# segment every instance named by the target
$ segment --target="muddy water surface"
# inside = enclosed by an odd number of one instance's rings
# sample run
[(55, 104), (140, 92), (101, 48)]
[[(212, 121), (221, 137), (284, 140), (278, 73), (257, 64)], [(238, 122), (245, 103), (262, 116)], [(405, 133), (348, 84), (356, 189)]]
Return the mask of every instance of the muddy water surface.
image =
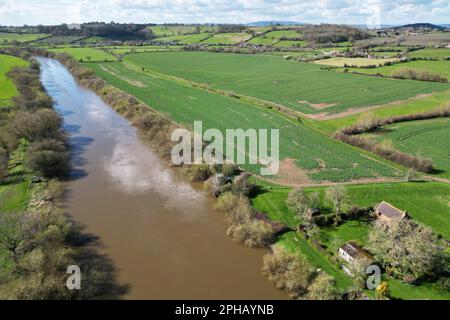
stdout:
[(130, 289), (124, 298), (143, 299), (285, 299), (285, 295), (273, 287), (260, 273), (263, 251), (245, 248), (235, 243), (225, 235), (226, 227), (220, 214), (213, 211), (212, 200), (190, 184), (174, 170), (163, 164), (153, 152), (139, 141), (136, 131), (128, 122), (118, 115), (94, 93), (79, 86), (64, 66), (52, 59), (40, 58), (42, 81), (48, 93), (55, 101), (57, 111), (63, 116), (73, 150), (72, 160), (74, 165), (66, 202), (69, 214), (86, 227), (86, 231), (99, 237), (102, 244), (102, 252), (111, 258), (117, 270), (120, 284), (128, 284)]

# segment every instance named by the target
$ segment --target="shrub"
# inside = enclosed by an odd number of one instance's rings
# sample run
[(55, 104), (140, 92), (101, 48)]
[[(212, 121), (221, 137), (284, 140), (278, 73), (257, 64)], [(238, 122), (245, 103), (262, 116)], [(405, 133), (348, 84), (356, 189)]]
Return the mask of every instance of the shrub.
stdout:
[(223, 164), (221, 169), (221, 173), (225, 176), (232, 176), (239, 172), (239, 166), (234, 164)]
[(418, 180), (419, 176), (417, 172), (413, 169), (409, 169), (407, 175), (406, 180), (409, 182), (413, 182)]
[(231, 225), (232, 224), (242, 224), (247, 222), (254, 218), (255, 213), (248, 199), (245, 196), (239, 195), (234, 198), (235, 202), (231, 210), (227, 211), (226, 215)]
[(60, 130), (62, 123), (62, 121), (58, 114), (54, 111), (49, 109), (42, 109), (32, 113), (27, 112), (19, 114), (12, 122), (10, 126), (11, 131), (19, 138), (23, 138), (30, 142), (33, 142), (42, 139), (49, 138), (62, 139), (62, 134)]
[(240, 194), (245, 196), (249, 196), (256, 188), (256, 186), (248, 181), (249, 175), (245, 174), (242, 174), (234, 178), (232, 187), (232, 191), (237, 194)]
[(191, 181), (199, 181), (197, 182), (206, 181), (212, 174), (212, 172), (210, 166), (206, 164), (195, 164), (188, 166), (186, 170), (188, 176)]
[(249, 247), (265, 247), (269, 245), (273, 242), (274, 238), (274, 234), (273, 229), (269, 224), (263, 221), (254, 219), (243, 224), (231, 225), (228, 229), (227, 234), (231, 236), (235, 240)]
[(267, 276), (272, 283), (278, 288), (286, 291), (292, 298), (298, 298), (307, 294), (309, 285), (313, 272), (313, 268), (307, 261), (305, 258), (290, 254), (282, 250), (278, 250), (274, 252), (266, 254), (263, 258), (263, 265), (262, 269), (263, 275)]
[(408, 79), (424, 81), (435, 82), (447, 83), (447, 79), (445, 77), (441, 77), (440, 75), (430, 73), (426, 71), (416, 70), (408, 68), (400, 68), (398, 69), (393, 71), (392, 76), (392, 77), (402, 79)]
[(9, 154), (8, 150), (5, 149), (0, 147), (0, 181), (6, 177), (8, 173)]
[(386, 299), (390, 298), (391, 291), (387, 282), (384, 281), (380, 283), (380, 284), (376, 289), (376, 296), (378, 300)]
[(352, 205), (350, 209), (348, 210), (347, 215), (347, 219), (352, 220), (358, 219), (360, 218), (369, 217), (372, 209), (370, 207), (368, 208), (362, 208), (355, 205)]
[(67, 176), (70, 168), (69, 156), (63, 143), (59, 141), (51, 139), (39, 141), (30, 145), (27, 151), (26, 159), (26, 163), (29, 168), (38, 172), (44, 176), (49, 178)]
[(307, 296), (306, 296), (308, 300), (336, 300), (340, 298), (339, 294), (335, 285), (335, 282), (333, 278), (327, 274), (322, 271), (312, 282), (309, 286)]
[(230, 192), (226, 192), (222, 194), (221, 194), (218, 199), (215, 205), (215, 209), (220, 211), (223, 212), (228, 212), (232, 210), (235, 206), (238, 200), (239, 196), (234, 194)]

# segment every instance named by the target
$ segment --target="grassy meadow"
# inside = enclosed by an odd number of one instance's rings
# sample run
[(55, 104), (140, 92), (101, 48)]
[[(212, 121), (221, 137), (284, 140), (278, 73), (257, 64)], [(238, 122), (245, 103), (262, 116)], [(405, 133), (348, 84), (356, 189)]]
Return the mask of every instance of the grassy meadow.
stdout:
[(246, 33), (218, 33), (207, 39), (201, 42), (203, 44), (217, 44), (230, 45), (237, 44), (243, 42), (247, 40), (251, 37), (251, 35)]
[(46, 34), (41, 34), (21, 33), (23, 34), (17, 33), (12, 33), (0, 32), (0, 44), (3, 43), (10, 43), (14, 41), (21, 42), (28, 42), (37, 40), (43, 38), (48, 37), (48, 35)]
[[(392, 116), (405, 115), (429, 111), (441, 108), (447, 105), (450, 100), (450, 90), (436, 93), (418, 98), (410, 99), (397, 103), (383, 106), (366, 112), (370, 112), (374, 117), (385, 118)], [(325, 132), (330, 134), (337, 130), (337, 129), (354, 124), (364, 115), (360, 113), (339, 118), (321, 121), (307, 120), (311, 125)]]
[(450, 87), (446, 84), (376, 78), (321, 70), (318, 65), (283, 60), (278, 57), (269, 55), (248, 55), (195, 52), (173, 52), (171, 53), (149, 53), (127, 56), (126, 59), (140, 67), (144, 67), (162, 73), (183, 78), (197, 82), (207, 84), (215, 88), (227, 90), (280, 104), (298, 111), (309, 113), (337, 113), (349, 109), (383, 104), (412, 97), (419, 94), (445, 90)]
[(384, 141), (391, 143), (394, 148), (403, 152), (432, 159), (434, 165), (437, 171), (437, 175), (446, 178), (450, 178), (450, 122), (449, 118), (437, 118), (439, 119), (426, 120), (398, 123), (386, 126), (379, 130), (373, 133), (367, 133), (363, 135), (378, 142)]
[(48, 49), (48, 51), (58, 53), (65, 52), (73, 56), (77, 60), (86, 62), (89, 61), (116, 61), (117, 59), (111, 54), (102, 50), (93, 48), (81, 47), (83, 48), (73, 47), (66, 47), (62, 48), (58, 48)]
[(425, 58), (429, 58), (446, 59), (450, 57), (450, 49), (446, 48), (439, 49), (435, 48), (431, 49), (424, 49), (413, 51), (408, 53), (407, 56), (412, 58), (416, 57)]
[(439, 75), (446, 78), (450, 82), (450, 61), (445, 60), (435, 61), (418, 60), (416, 61), (410, 61), (403, 63), (394, 64), (394, 65), (375, 68), (366, 69), (362, 68), (349, 68), (349, 72), (355, 72), (367, 74), (380, 74), (386, 76), (392, 76), (393, 72), (401, 68), (407, 68), (412, 69), (418, 71), (426, 71), (430, 73)]
[(13, 67), (17, 67), (24, 66), (28, 65), (28, 62), (16, 57), (5, 55), (0, 54), (0, 89), (1, 87), (0, 94), (0, 106), (5, 105), (10, 105), (10, 99), (16, 95), (17, 95), (17, 91), (13, 83), (6, 75)]

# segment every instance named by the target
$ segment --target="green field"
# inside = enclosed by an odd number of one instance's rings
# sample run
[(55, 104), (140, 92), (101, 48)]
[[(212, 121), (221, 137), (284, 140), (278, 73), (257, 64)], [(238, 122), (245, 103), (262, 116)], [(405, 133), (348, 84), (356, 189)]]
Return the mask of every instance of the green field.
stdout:
[(0, 44), (3, 43), (10, 43), (13, 41), (24, 42), (28, 42), (43, 38), (49, 36), (46, 34), (28, 34), (22, 33), (24, 34), (14, 33), (8, 33), (0, 32)]
[(66, 45), (85, 39), (85, 37), (79, 36), (70, 36), (72, 35), (66, 36), (60, 35), (56, 35), (54, 36), (50, 36), (50, 37), (37, 40), (36, 43), (42, 44), (53, 45)]
[(397, 70), (401, 68), (408, 68), (413, 69), (419, 71), (426, 71), (433, 74), (437, 74), (448, 79), (446, 80), (450, 81), (450, 61), (426, 61), (420, 60), (418, 61), (411, 61), (403, 63), (394, 64), (394, 65), (368, 69), (360, 68), (349, 68), (349, 72), (355, 72), (367, 74), (380, 74), (386, 76), (392, 76), (393, 71)]
[(385, 126), (380, 130), (374, 133), (364, 134), (367, 137), (379, 141), (388, 140), (392, 142), (394, 148), (403, 152), (432, 159), (435, 167), (438, 171), (438, 175), (446, 178), (450, 178), (450, 121), (447, 117), (443, 119), (436, 119), (399, 123)]
[(13, 82), (5, 74), (14, 67), (27, 66), (28, 62), (16, 57), (5, 55), (0, 54), (0, 89), (1, 87), (0, 94), (0, 106), (9, 105), (10, 103), (10, 99), (16, 95), (17, 95), (17, 91)]
[[(450, 90), (448, 90), (417, 99), (411, 99), (398, 103), (392, 105), (388, 105), (368, 111), (376, 117), (381, 118), (386, 118), (392, 116), (420, 113), (443, 107), (447, 105), (450, 98)], [(331, 120), (317, 121), (310, 120), (309, 123), (313, 126), (330, 134), (343, 127), (355, 124), (362, 115), (362, 113), (348, 116)]]
[(108, 49), (108, 53), (109, 52), (116, 55), (125, 54), (141, 53), (146, 52), (158, 52), (175, 51), (180, 50), (180, 47), (174, 46), (169, 46), (165, 47), (161, 46), (160, 47), (156, 46), (152, 47), (144, 47), (136, 46), (138, 47), (130, 48), (126, 48)]
[[(161, 25), (157, 26), (153, 26), (148, 29), (151, 29), (153, 34), (159, 37), (165, 37), (181, 35), (194, 34), (196, 30), (196, 26), (188, 25), (177, 25), (169, 26), (171, 25), (163, 26), (165, 25)], [(203, 32), (213, 32), (216, 28), (212, 26), (208, 26), (202, 25), (198, 27), (198, 31)]]
[(295, 30), (275, 30), (269, 32), (264, 35), (265, 37), (274, 39), (289, 38), (297, 38), (301, 37), (301, 33)]
[(201, 42), (203, 44), (216, 44), (231, 45), (240, 43), (245, 41), (251, 37), (251, 35), (246, 33), (218, 33), (207, 39)]
[(450, 49), (421, 49), (423, 50), (419, 50), (413, 51), (407, 54), (408, 57), (413, 57), (430, 58), (434, 58), (443, 59), (450, 58)]
[(71, 55), (76, 59), (80, 61), (113, 61), (117, 60), (113, 55), (109, 53), (99, 49), (91, 48), (83, 47), (85, 48), (69, 47), (59, 48), (50, 49), (47, 51), (58, 53), (65, 52)]
[(157, 38), (152, 41), (156, 42), (167, 43), (173, 42), (176, 42), (180, 44), (192, 44), (199, 43), (206, 39), (210, 37), (212, 35), (209, 33), (198, 33), (200, 34), (179, 35), (171, 36), (167, 37)]
[(255, 37), (248, 41), (248, 43), (258, 45), (264, 45), (269, 46), (279, 41), (279, 40), (272, 38), (268, 38), (264, 36), (257, 36), (259, 37)]
[(187, 79), (200, 83), (205, 83), (214, 87), (270, 101), (306, 113), (336, 113), (351, 108), (378, 105), (415, 96), (421, 93), (426, 93), (443, 90), (450, 87), (446, 84), (420, 82), (416, 81), (385, 79), (333, 72), (321, 70), (317, 65), (292, 61), (287, 61), (271, 55), (247, 55), (199, 52), (174, 52), (170, 53), (149, 53), (127, 56), (126, 59), (137, 65), (162, 73)]
[(301, 40), (282, 40), (274, 44), (275, 47), (280, 47), (284, 48), (297, 47), (295, 48), (304, 47), (306, 44), (306, 42)]
[(379, 51), (375, 52), (371, 52), (373, 56), (374, 55), (379, 58), (392, 57), (396, 56), (400, 53), (399, 52), (385, 51), (384, 51)]
[[(148, 73), (140, 72), (140, 69), (131, 69), (122, 63), (92, 63), (87, 65), (95, 69), (97, 74), (115, 86), (133, 95), (159, 111), (166, 112), (176, 121), (181, 123), (192, 124), (194, 120), (203, 120), (203, 129), (210, 128), (217, 128), (223, 131), (228, 128), (269, 128), (278, 128), (280, 132), (280, 157), (296, 159), (296, 164), (305, 171), (310, 179), (320, 181), (343, 181), (362, 178), (374, 178), (382, 176), (395, 176), (403, 174), (397, 170), (381, 161), (376, 161), (357, 150), (314, 131), (305, 126), (301, 126), (268, 109), (261, 109), (228, 97), (156, 77)], [(257, 168), (252, 166), (245, 167), (254, 172)]]
[(446, 239), (450, 239), (450, 208), (448, 204), (450, 200), (450, 187), (448, 184), (432, 182), (418, 182), (416, 183), (391, 183), (371, 185), (356, 185), (346, 187), (354, 204), (361, 206), (372, 206), (384, 200), (389, 202), (397, 207), (408, 211), (412, 218), (422, 223), (431, 227), (437, 233), (443, 235)]

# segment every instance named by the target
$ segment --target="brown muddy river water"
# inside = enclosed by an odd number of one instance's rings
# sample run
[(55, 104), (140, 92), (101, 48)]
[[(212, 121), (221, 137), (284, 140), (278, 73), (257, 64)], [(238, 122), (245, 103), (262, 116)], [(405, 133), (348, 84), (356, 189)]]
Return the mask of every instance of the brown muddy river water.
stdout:
[(260, 271), (264, 250), (249, 249), (235, 243), (225, 234), (226, 226), (222, 216), (213, 210), (213, 202), (210, 198), (188, 182), (173, 169), (163, 164), (152, 150), (141, 143), (134, 128), (124, 119), (118, 115), (94, 93), (79, 86), (64, 66), (52, 59), (40, 58), (42, 81), (48, 93), (55, 100), (55, 108), (63, 117), (73, 150), (73, 160), (72, 180), (67, 184), (68, 194), (66, 201), (67, 210), (74, 220), (85, 226), (85, 231), (99, 237), (102, 244), (101, 252), (111, 258), (117, 271), (119, 284), (129, 285), (129, 289), (123, 298), (132, 299), (286, 299), (285, 295), (270, 284)]

